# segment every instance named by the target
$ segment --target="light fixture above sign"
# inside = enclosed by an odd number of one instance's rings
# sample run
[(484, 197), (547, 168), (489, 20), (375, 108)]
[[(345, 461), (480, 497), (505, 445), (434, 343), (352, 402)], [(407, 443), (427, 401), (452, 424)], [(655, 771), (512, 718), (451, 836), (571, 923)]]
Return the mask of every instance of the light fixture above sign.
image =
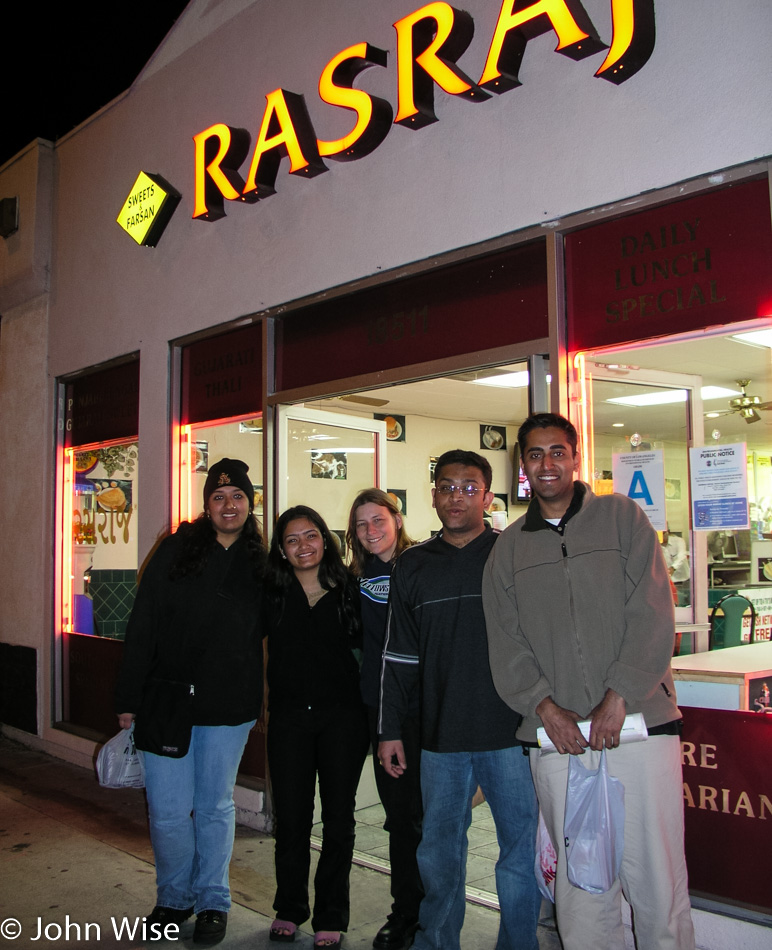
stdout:
[(136, 180), (116, 220), (120, 227), (140, 246), (156, 246), (181, 197), (179, 193), (159, 175), (142, 171)]

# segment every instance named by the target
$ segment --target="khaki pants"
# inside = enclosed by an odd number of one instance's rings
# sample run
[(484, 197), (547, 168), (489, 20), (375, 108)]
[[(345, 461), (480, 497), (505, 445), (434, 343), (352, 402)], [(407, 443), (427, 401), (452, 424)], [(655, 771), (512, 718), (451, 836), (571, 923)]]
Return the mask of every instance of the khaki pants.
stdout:
[[(653, 736), (643, 742), (626, 744), (607, 752), (609, 774), (621, 780), (625, 788), (625, 849), (619, 878), (606, 894), (594, 895), (573, 886), (567, 879), (563, 828), (569, 755), (530, 753), (531, 768), (539, 802), (559, 858), (555, 886), (557, 922), (564, 950), (623, 950), (625, 945), (621, 909), (622, 893), (631, 905), (638, 950), (691, 950), (695, 947), (684, 854), (683, 793), (679, 738), (675, 736)], [(600, 754), (589, 751), (582, 758), (586, 768), (597, 768)]]

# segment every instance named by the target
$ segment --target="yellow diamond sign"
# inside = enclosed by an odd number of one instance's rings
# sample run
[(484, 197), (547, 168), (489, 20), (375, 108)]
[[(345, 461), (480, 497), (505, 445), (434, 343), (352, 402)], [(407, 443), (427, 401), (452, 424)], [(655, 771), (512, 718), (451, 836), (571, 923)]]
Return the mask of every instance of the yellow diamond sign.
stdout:
[(140, 172), (117, 218), (117, 222), (136, 243), (142, 246), (156, 246), (180, 199), (180, 194), (159, 175)]

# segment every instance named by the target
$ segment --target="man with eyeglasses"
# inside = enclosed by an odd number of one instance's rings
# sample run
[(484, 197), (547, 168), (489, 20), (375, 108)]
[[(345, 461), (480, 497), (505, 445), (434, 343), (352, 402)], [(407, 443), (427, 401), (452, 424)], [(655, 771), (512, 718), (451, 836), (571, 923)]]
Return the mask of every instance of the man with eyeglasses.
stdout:
[[(645, 512), (632, 500), (619, 494), (596, 496), (584, 482), (575, 479), (579, 466), (576, 428), (558, 414), (540, 413), (527, 417), (518, 434), (523, 469), (534, 496), (524, 516), (505, 530), (491, 554), (482, 581), (492, 674), (500, 696), (524, 717), (517, 735), (534, 746), (541, 725), (557, 750), (546, 755), (530, 749), (531, 768), (543, 815), (557, 853), (555, 897), (558, 928), (564, 950), (620, 949), (626, 945), (621, 906), (622, 893), (632, 906), (636, 947), (685, 950), (695, 947), (684, 853), (683, 795), (679, 733), (680, 719), (671, 669), (675, 629), (667, 569), (656, 534)], [(619, 877), (605, 893), (593, 894), (571, 884), (567, 876), (564, 819), (569, 756), (584, 755), (587, 769), (595, 769), (605, 747), (609, 774), (620, 779), (625, 787), (624, 853)], [(626, 713), (642, 712), (649, 734), (645, 741), (619, 744)], [(590, 720), (589, 741), (576, 723)]]
[(444, 453), (436, 462), (433, 504), (443, 528), (435, 537), (404, 552), (396, 562), (391, 582), (388, 628), (383, 662), (378, 754), (382, 765), (395, 779), (404, 774), (406, 765), (400, 734), (403, 718), (420, 702), (421, 744), (421, 784), (424, 809), (423, 834), (417, 858), (425, 892), (420, 909), (420, 927), (414, 939), (414, 950), (459, 950), (465, 907), (467, 836), (476, 789), (480, 785), (493, 814), (500, 851), (495, 874), (501, 913), (497, 950), (535, 950), (540, 896), (533, 873), (537, 807), (527, 761), (515, 734), (521, 718), (497, 696), (490, 670), (481, 595), (482, 571), (497, 536), (484, 522), (484, 513), (492, 501), (490, 463), (478, 454), (458, 449)]

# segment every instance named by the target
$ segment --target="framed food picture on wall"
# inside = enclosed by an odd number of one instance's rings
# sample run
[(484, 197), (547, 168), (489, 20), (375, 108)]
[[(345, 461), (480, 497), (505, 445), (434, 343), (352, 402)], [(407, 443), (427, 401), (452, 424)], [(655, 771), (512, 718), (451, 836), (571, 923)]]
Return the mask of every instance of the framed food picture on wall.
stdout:
[(209, 446), (208, 441), (195, 441), (194, 444), (195, 471), (203, 473), (208, 472)]
[(347, 452), (338, 452), (332, 453), (315, 451), (311, 453), (311, 478), (338, 479), (343, 480), (347, 478)]
[(407, 515), (407, 506), (406, 495), (407, 493), (405, 489), (398, 489), (388, 488), (387, 493), (398, 509), (401, 514)]
[(508, 495), (505, 493), (494, 493), (494, 497), (489, 510), (492, 512), (501, 512), (506, 515), (508, 512)]
[(489, 424), (480, 424), (480, 450), (499, 451), (506, 450), (506, 427)]
[(386, 436), (388, 441), (393, 442), (406, 442), (405, 431), (405, 416), (399, 415), (374, 414), (374, 419), (386, 422)]
[(330, 529), (330, 532), (339, 549), (341, 556), (345, 558), (347, 549), (346, 543), (345, 530), (339, 529)]

